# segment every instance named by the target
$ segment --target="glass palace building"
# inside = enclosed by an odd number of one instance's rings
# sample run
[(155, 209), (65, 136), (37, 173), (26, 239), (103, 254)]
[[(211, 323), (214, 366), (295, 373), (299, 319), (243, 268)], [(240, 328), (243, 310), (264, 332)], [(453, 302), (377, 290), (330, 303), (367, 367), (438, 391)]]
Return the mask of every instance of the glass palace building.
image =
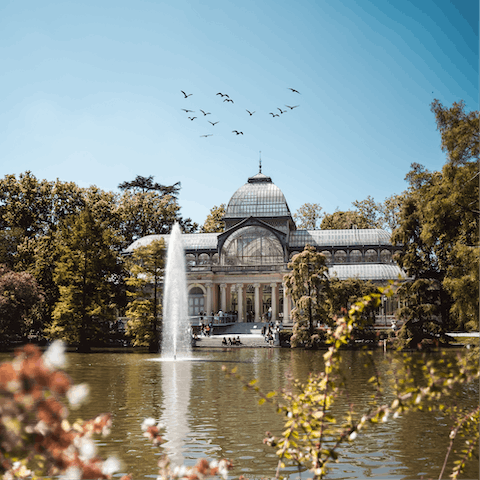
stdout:
[[(271, 311), (271, 319), (290, 323), (290, 314), (292, 303), (284, 287), (283, 277), (288, 271), (288, 261), (308, 244), (313, 246), (326, 257), (330, 277), (336, 277), (340, 279), (357, 278), (381, 284), (407, 276), (393, 260), (393, 253), (400, 248), (391, 245), (389, 232), (379, 229), (318, 230), (297, 230), (283, 192), (261, 171), (252, 177), (234, 193), (229, 202), (224, 217), (225, 231), (221, 233), (195, 233), (182, 235), (186, 257), (188, 291), (189, 299), (189, 315), (194, 316), (204, 313), (209, 315), (213, 312), (235, 313), (239, 322), (266, 320), (266, 312)], [(149, 235), (134, 242), (127, 250), (127, 254), (139, 246), (148, 245), (151, 241), (163, 238), (168, 247), (169, 235)], [(382, 313), (391, 317), (396, 307), (396, 301), (390, 299)]]

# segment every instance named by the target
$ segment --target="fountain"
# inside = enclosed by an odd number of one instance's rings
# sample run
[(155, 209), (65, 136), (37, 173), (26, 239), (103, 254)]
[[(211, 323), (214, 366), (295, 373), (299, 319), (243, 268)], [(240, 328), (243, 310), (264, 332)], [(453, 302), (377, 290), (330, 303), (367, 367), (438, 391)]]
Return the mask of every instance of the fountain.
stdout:
[(173, 228), (168, 242), (167, 259), (165, 274), (163, 309), (163, 329), (162, 352), (162, 359), (167, 360), (177, 360), (189, 358), (191, 353), (191, 340), (190, 325), (188, 319), (188, 313), (185, 260), (185, 256), (179, 223), (176, 223)]

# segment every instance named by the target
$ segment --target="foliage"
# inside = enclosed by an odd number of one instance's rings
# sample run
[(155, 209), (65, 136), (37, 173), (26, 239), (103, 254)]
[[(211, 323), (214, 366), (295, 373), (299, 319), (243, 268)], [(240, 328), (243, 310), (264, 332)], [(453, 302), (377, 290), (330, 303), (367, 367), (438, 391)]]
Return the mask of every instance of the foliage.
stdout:
[(327, 277), (328, 269), (325, 264), (325, 257), (316, 251), (314, 247), (307, 245), (302, 252), (294, 255), (288, 266), (292, 271), (284, 276), (284, 282), (288, 293), (292, 298), (295, 306), (291, 312), (294, 322), (291, 343), (292, 347), (301, 345), (314, 346), (318, 339), (315, 330), (318, 323), (328, 323), (326, 302), (328, 293), (328, 281)]
[(32, 314), (36, 308), (43, 302), (43, 295), (34, 277), (26, 272), (13, 272), (4, 265), (0, 265), (0, 334), (3, 339), (18, 339), (26, 336), (31, 330), (34, 318)]
[(372, 225), (372, 228), (381, 228), (382, 224), (382, 205), (375, 202), (374, 198), (369, 195), (368, 194), (367, 198), (361, 201), (355, 201), (351, 203), (358, 211), (358, 213)]
[(322, 208), (319, 204), (315, 203), (306, 203), (301, 206), (293, 216), (294, 220), (296, 224), (299, 229), (315, 230), (319, 228), (320, 222), (323, 216), (322, 212)]
[(321, 223), (320, 227), (322, 230), (343, 229), (349, 229), (353, 228), (366, 229), (375, 228), (375, 224), (374, 224), (360, 213), (355, 211), (337, 211), (332, 214), (325, 214)]
[(201, 228), (201, 233), (222, 233), (225, 229), (225, 224), (223, 220), (223, 217), (225, 213), (225, 204), (222, 203), (219, 207), (215, 206), (211, 209), (209, 214), (206, 219), (204, 224)]
[(55, 341), (43, 356), (39, 349), (30, 345), (18, 350), (13, 362), (0, 364), (0, 472), (5, 480), (12, 480), (16, 478), (35, 478), (65, 474), (70, 478), (89, 478), (110, 479), (118, 466), (118, 460), (111, 458), (104, 461), (95, 455), (95, 445), (91, 439), (94, 434), (108, 434), (111, 423), (111, 415), (101, 415), (87, 422), (77, 421), (73, 424), (69, 424), (67, 402), (74, 408), (83, 401), (88, 391), (87, 385), (73, 385), (69, 377), (56, 368), (64, 364), (63, 348)]
[[(328, 314), (332, 322), (334, 318), (343, 312), (347, 312), (351, 305), (360, 300), (364, 297), (378, 292), (378, 287), (369, 281), (364, 281), (357, 278), (350, 278), (346, 280), (340, 280), (336, 277), (329, 279), (329, 285), (327, 301), (328, 309)], [(376, 308), (371, 305), (363, 309), (362, 314), (356, 326), (357, 329), (362, 329), (374, 323)]]
[[(399, 264), (415, 281), (421, 280), (408, 289), (407, 308), (417, 308), (413, 303), (413, 293), (424, 306), (427, 299), (424, 293), (431, 292), (435, 288), (439, 294), (430, 305), (438, 307), (442, 328), (461, 328), (478, 329), (479, 321), (478, 301), (479, 291), (479, 213), (477, 208), (479, 195), (478, 172), (478, 112), (465, 113), (463, 103), (455, 103), (448, 109), (435, 99), (432, 107), (442, 139), (442, 148), (447, 154), (447, 161), (441, 172), (430, 172), (415, 162), (406, 178), (411, 186), (405, 194), (398, 228), (393, 232), (392, 241), (403, 244), (404, 250), (398, 257)], [(427, 290), (426, 283), (432, 284)]]
[(184, 232), (194, 232), (199, 226), (190, 219), (183, 219), (180, 215), (180, 207), (177, 200), (177, 196), (181, 187), (180, 181), (170, 186), (166, 186), (153, 182), (153, 176), (147, 177), (137, 176), (134, 181), (120, 183), (119, 188), (124, 191), (118, 202), (118, 214), (120, 218), (120, 228), (126, 246), (130, 245), (136, 239), (152, 234), (166, 234), (170, 232), (175, 222), (179, 222)]
[[(364, 298), (351, 307), (347, 316), (337, 319), (336, 326), (329, 331), (328, 350), (324, 355), (325, 367), (323, 372), (311, 373), (306, 384), (295, 383), (295, 391), (287, 391), (263, 393), (253, 380), (248, 383), (233, 370), (229, 372), (224, 366), (224, 371), (244, 382), (245, 388), (255, 390), (260, 396), (259, 404), (269, 403), (275, 406), (279, 414), (286, 418), (284, 430), (281, 436), (277, 438), (268, 432), (264, 442), (275, 448), (279, 460), (275, 478), (280, 478), (281, 471), (289, 465), (304, 466), (312, 472), (314, 480), (324, 478), (332, 462), (338, 462), (339, 448), (342, 444), (352, 442), (369, 428), (379, 423), (391, 422), (400, 416), (416, 410), (440, 411), (455, 418), (449, 434), (450, 442), (439, 478), (444, 478), (443, 474), (455, 440), (463, 436), (463, 449), (457, 455), (451, 477), (456, 479), (477, 448), (479, 440), (479, 406), (470, 411), (462, 411), (455, 406), (449, 406), (445, 403), (449, 396), (457, 392), (460, 386), (479, 380), (478, 361), (470, 362), (464, 357), (458, 358), (456, 363), (447, 363), (446, 368), (436, 369), (433, 361), (422, 359), (420, 371), (413, 357), (405, 355), (399, 357), (391, 365), (390, 373), (392, 380), (393, 399), (385, 403), (381, 403), (386, 386), (381, 385), (377, 373), (369, 380), (376, 389), (370, 405), (365, 412), (356, 412), (353, 404), (343, 420), (334, 419), (331, 408), (342, 392), (341, 348), (349, 343), (355, 324), (359, 320), (365, 308), (377, 308), (380, 304), (381, 294), (374, 294)], [(394, 291), (381, 289), (381, 293), (391, 296)], [(374, 362), (366, 352), (369, 363)], [(413, 370), (421, 375), (412, 375)]]
[(115, 240), (112, 230), (102, 228), (89, 209), (85, 209), (78, 217), (68, 219), (64, 222), (57, 238), (60, 255), (54, 273), (54, 279), (59, 288), (60, 296), (53, 313), (53, 322), (46, 330), (46, 335), (50, 338), (62, 339), (67, 342), (78, 342), (80, 351), (89, 351), (93, 342), (104, 340), (110, 321), (114, 321), (114, 312), (115, 277), (119, 275), (120, 265), (113, 247)]
[(165, 245), (163, 239), (153, 241), (149, 245), (136, 248), (128, 262), (130, 276), (126, 282), (131, 289), (128, 293), (130, 300), (126, 314), (128, 318), (126, 329), (127, 335), (133, 338), (133, 345), (138, 346), (148, 346), (151, 352), (159, 352), (161, 325), (160, 321), (161, 313), (161, 284), (163, 280), (165, 260)]

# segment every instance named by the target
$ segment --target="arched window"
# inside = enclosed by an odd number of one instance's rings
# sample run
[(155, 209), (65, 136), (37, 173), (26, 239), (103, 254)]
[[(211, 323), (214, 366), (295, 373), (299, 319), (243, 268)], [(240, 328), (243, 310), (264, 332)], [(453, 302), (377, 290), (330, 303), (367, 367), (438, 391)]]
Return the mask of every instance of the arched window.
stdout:
[(212, 264), (214, 265), (218, 265), (219, 261), (219, 257), (218, 253), (215, 253), (212, 257)]
[(189, 316), (196, 316), (205, 311), (205, 298), (203, 290), (199, 287), (192, 287), (188, 293)]
[(275, 235), (265, 228), (253, 226), (241, 228), (228, 237), (223, 246), (221, 254), (221, 263), (224, 265), (265, 265), (280, 264), (284, 262), (283, 248), (279, 240)]
[(347, 256), (345, 251), (341, 250), (335, 252), (334, 257), (336, 265), (337, 264), (346, 263), (346, 260)]
[(210, 259), (208, 255), (204, 253), (205, 254), (200, 254), (199, 259), (199, 265), (206, 265), (210, 264)]
[(350, 253), (350, 262), (353, 263), (361, 263), (362, 261), (362, 255), (361, 251), (357, 250), (352, 250)]
[(370, 249), (366, 251), (365, 256), (365, 262), (372, 263), (374, 263), (378, 261), (378, 256), (376, 251), (372, 249)]
[(385, 249), (381, 251), (381, 262), (384, 263), (391, 263), (392, 261), (392, 254), (389, 250)]
[(196, 262), (195, 255), (191, 254), (187, 254), (186, 257), (186, 263), (188, 267), (195, 266), (196, 264)]
[(331, 252), (327, 251), (322, 251), (321, 254), (325, 256), (325, 260), (327, 264), (331, 264), (332, 262), (332, 256)]

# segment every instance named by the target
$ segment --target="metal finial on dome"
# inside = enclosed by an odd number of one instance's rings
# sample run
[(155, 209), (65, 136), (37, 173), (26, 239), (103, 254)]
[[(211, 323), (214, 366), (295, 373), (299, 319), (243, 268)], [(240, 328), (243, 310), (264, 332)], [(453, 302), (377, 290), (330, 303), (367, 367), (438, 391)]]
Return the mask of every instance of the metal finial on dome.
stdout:
[(261, 159), (261, 150), (259, 153), (259, 172), (260, 174), (262, 170)]

